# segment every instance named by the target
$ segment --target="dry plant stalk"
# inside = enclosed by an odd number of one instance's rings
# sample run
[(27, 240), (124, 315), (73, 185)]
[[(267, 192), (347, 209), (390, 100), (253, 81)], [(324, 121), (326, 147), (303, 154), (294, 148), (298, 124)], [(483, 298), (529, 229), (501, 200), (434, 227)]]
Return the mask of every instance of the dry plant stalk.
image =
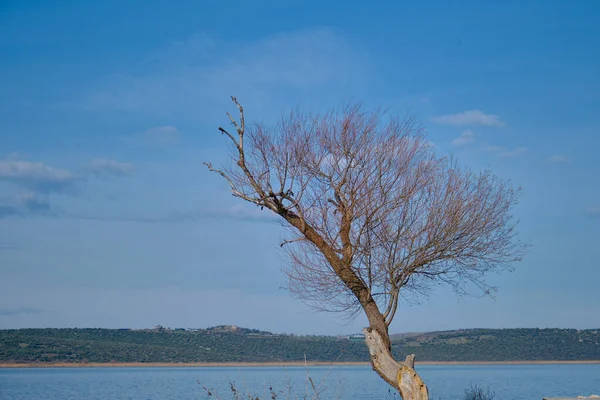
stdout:
[(232, 165), (218, 170), (209, 163), (205, 163), (210, 170), (222, 176), (229, 183), (233, 195), (279, 215), (289, 229), (290, 238), (282, 244), (290, 261), (285, 269), (290, 291), (302, 300), (320, 310), (349, 312), (352, 316), (363, 310), (370, 324), (364, 331), (374, 370), (406, 400), (427, 399), (427, 388), (414, 369), (414, 357), (399, 363), (392, 356), (388, 328), (394, 317), (400, 300), (424, 293), (435, 284), (446, 283), (462, 293), (466, 284), (473, 283), (485, 293), (495, 290), (483, 281), (487, 272), (510, 268), (510, 264), (521, 259), (526, 246), (516, 238), (516, 222), (511, 213), (520, 192), (487, 171), (475, 173), (459, 166), (454, 160), (436, 155), (415, 118), (401, 118), (379, 110), (366, 111), (358, 104), (349, 104), (321, 115), (314, 115), (292, 112), (272, 127), (259, 124), (247, 126), (242, 105), (232, 97), (239, 111), (239, 121), (227, 114), (236, 132), (218, 128), (233, 144)]

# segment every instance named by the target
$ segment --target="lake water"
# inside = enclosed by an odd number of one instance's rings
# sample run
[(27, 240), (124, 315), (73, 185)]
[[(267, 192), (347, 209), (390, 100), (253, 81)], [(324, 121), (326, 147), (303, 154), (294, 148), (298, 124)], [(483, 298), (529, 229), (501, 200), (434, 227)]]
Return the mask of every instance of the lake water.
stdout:
[[(217, 395), (209, 398), (234, 399), (229, 386), (232, 381), (241, 393), (260, 397), (265, 400), (270, 399), (269, 385), (278, 393), (277, 399), (303, 399), (306, 392), (312, 400), (313, 389), (307, 386), (307, 373), (321, 393), (318, 399), (398, 399), (398, 395), (391, 395), (385, 383), (367, 366), (338, 366), (332, 367), (264, 367), (115, 368), (16, 369), (0, 369), (0, 400), (139, 400), (208, 399), (204, 386)], [(563, 364), (559, 365), (485, 365), (417, 366), (417, 370), (429, 387), (431, 400), (463, 399), (464, 389), (475, 383), (496, 393), (496, 400), (511, 399), (541, 400), (545, 396), (570, 396), (600, 394), (600, 364)]]

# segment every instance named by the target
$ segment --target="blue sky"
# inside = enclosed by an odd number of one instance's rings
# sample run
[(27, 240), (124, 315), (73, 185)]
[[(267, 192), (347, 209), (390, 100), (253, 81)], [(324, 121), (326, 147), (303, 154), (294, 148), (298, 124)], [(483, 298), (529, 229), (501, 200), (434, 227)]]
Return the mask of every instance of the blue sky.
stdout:
[(235, 94), (245, 107), (248, 119), (269, 122), (291, 107), (322, 111), (348, 99), (360, 100), (369, 107), (382, 106), (413, 113), (422, 120), (438, 153), (453, 155), (473, 169), (488, 168), (524, 189), (522, 199), (515, 211), (520, 221), (521, 238), (533, 246), (514, 272), (489, 278), (501, 288), (494, 298), (458, 298), (442, 286), (418, 306), (401, 305), (391, 331), (398, 332), (480, 327), (600, 327), (600, 156), (600, 3), (594, 1), (414, 2), (365, 2), (289, 1), (232, 2), (206, 1), (3, 1), (0, 10), (0, 328), (39, 327), (197, 327), (232, 324), (281, 332), (332, 334), (357, 331), (366, 323), (362, 317), (351, 323), (340, 317), (314, 313), (280, 288), (285, 284), (278, 247), (283, 232), (266, 214), (231, 197), (224, 182), (204, 169), (202, 162), (222, 163), (229, 153), (216, 127), (227, 122), (225, 111), (232, 111), (229, 96)]

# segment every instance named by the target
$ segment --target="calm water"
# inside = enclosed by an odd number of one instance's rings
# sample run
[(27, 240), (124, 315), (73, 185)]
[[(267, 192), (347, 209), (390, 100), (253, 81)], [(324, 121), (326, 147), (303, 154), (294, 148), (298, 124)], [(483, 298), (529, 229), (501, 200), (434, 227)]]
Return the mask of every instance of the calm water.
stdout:
[[(399, 398), (389, 395), (387, 387), (369, 367), (359, 366), (343, 367), (309, 367), (308, 372), (304, 367), (186, 368), (90, 368), (56, 369), (0, 369), (0, 400), (129, 400), (204, 399), (208, 398), (202, 386), (212, 388), (221, 399), (233, 399), (228, 383), (233, 382), (241, 392), (258, 396), (262, 399), (270, 399), (268, 389), (270, 384), (277, 392), (284, 391), (277, 399), (302, 398), (306, 391), (307, 372), (317, 387), (323, 389), (319, 399), (388, 399)], [(534, 399), (541, 400), (543, 396), (568, 396), (600, 394), (600, 364), (590, 365), (506, 365), (418, 366), (418, 370), (430, 389), (430, 398), (437, 400), (461, 399), (464, 389), (472, 383), (489, 388), (496, 393), (496, 399)]]

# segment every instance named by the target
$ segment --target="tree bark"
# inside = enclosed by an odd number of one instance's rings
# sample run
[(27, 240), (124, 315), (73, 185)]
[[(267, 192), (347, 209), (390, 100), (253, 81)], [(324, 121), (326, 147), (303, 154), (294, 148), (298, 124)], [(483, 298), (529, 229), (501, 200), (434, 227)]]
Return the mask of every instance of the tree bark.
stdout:
[(370, 353), (371, 363), (374, 371), (378, 373), (383, 380), (398, 390), (403, 400), (428, 400), (428, 390), (423, 381), (414, 369), (414, 355), (408, 355), (404, 363), (399, 363), (392, 357), (389, 342), (389, 338), (385, 339), (378, 331), (370, 328), (364, 328), (365, 340)]

